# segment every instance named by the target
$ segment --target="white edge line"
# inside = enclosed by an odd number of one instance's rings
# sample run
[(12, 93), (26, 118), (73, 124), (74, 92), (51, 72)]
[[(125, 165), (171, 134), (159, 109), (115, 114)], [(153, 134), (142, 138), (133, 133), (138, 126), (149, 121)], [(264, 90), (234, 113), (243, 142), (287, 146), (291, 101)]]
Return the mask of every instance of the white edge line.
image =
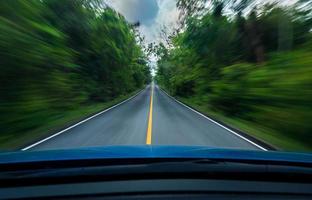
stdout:
[(97, 113), (75, 124), (52, 135), (37, 142), (21, 149), (21, 151), (25, 151), (38, 145), (42, 143), (59, 135), (81, 124), (87, 121), (112, 109), (132, 99), (137, 96), (145, 90), (147, 88), (144, 88), (136, 94), (129, 98), (115, 105)]
[(167, 96), (171, 98), (180, 104), (186, 107), (196, 113), (212, 122), (225, 129), (235, 135), (248, 142), (261, 149), (261, 150), (268, 151), (267, 149), (246, 138), (230, 129), (215, 121), (203, 114), (197, 111), (183, 103), (171, 96), (166, 92), (162, 89), (160, 88), (162, 92), (164, 92)]

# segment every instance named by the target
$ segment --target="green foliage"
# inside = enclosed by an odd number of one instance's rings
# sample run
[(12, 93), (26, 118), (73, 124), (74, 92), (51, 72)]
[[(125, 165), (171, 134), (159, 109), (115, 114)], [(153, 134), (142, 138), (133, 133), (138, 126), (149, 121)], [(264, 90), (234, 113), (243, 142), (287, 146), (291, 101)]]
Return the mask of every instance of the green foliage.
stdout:
[[(159, 56), (156, 81), (173, 94), (184, 99), (191, 99), (205, 105), (207, 109), (233, 119), (244, 120), (280, 135), (279, 137), (290, 138), (312, 147), (311, 133), (312, 129), (310, 121), (312, 116), (312, 53), (311, 14), (303, 9), (300, 3), (297, 4), (298, 8), (294, 7), (280, 7), (276, 4), (267, 5), (257, 10), (250, 7), (252, 1), (215, 1), (211, 10), (199, 7), (205, 1), (200, 0), (196, 3), (190, 4), (185, 1), (179, 1), (178, 7), (184, 11), (184, 30), (177, 34), (172, 40), (173, 47), (166, 48), (160, 45), (155, 53)], [(222, 7), (231, 8), (234, 16), (229, 17), (222, 14)], [(247, 7), (251, 11), (243, 17), (243, 12)]]
[(265, 64), (264, 68), (258, 68), (250, 73), (247, 78), (248, 83), (247, 84), (249, 91), (244, 98), (250, 102), (249, 104), (254, 111), (247, 113), (250, 119), (273, 129), (278, 130), (285, 135), (302, 141), (307, 144), (311, 145), (312, 141), (310, 136), (312, 129), (310, 121), (312, 114), (312, 67), (312, 51), (307, 52), (302, 50), (286, 53), (273, 55), (271, 60)]
[(253, 71), (253, 66), (246, 64), (237, 64), (235, 65), (223, 68), (222, 73), (222, 79), (213, 82), (211, 85), (213, 93), (211, 93), (209, 100), (211, 107), (215, 109), (223, 112), (227, 115), (236, 116), (241, 116), (250, 110), (249, 106), (250, 102), (245, 98), (248, 91), (247, 84), (247, 76), (252, 69)]
[(150, 75), (146, 57), (141, 48), (136, 42), (135, 31), (123, 17), (110, 8), (96, 9), (92, 5), (96, 4), (97, 0), (60, 0), (11, 0), (9, 1), (0, 1), (0, 58), (1, 62), (0, 83), (0, 139), (13, 134), (21, 134), (47, 123), (51, 119), (60, 117), (63, 113), (77, 108), (81, 105), (90, 104), (99, 101), (109, 101), (119, 96), (127, 94), (141, 87), (150, 81)]

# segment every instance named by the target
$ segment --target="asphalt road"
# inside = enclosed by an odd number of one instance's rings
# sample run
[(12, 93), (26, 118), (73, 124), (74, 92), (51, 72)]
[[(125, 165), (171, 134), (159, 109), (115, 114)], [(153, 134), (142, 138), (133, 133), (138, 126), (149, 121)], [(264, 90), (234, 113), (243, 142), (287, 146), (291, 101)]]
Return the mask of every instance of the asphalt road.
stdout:
[[(162, 91), (156, 86), (148, 86), (133, 98), (95, 117), (53, 137), (44, 141), (40, 141), (35, 145), (27, 149), (32, 150), (63, 149), (100, 146), (109, 145), (141, 145), (148, 144), (147, 138), (150, 137), (149, 143), (153, 145), (202, 145), (214, 147), (246, 149), (253, 149), (260, 150), (257, 146), (245, 139), (236, 135), (177, 102)], [(153, 97), (151, 102), (151, 95)]]

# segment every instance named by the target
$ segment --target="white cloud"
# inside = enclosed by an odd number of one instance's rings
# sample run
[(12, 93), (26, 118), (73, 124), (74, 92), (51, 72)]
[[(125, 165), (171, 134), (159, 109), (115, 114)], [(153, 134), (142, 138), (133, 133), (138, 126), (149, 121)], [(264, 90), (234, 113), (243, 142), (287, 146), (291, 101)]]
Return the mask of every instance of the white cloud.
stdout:
[(135, 22), (140, 21), (141, 26), (139, 28), (140, 33), (144, 36), (146, 43), (159, 42), (163, 40), (160, 36), (160, 31), (163, 26), (166, 26), (169, 32), (173, 31), (177, 27), (177, 23), (179, 15), (179, 11), (176, 7), (176, 0), (106, 0), (106, 2), (116, 10), (122, 14), (130, 22)]
[(158, 14), (155, 20), (155, 24), (152, 25), (154, 26), (146, 27), (153, 33), (152, 37), (148, 38), (147, 39), (148, 42), (152, 42), (154, 39), (156, 43), (162, 41), (162, 39), (159, 34), (161, 29), (165, 26), (168, 32), (169, 31), (170, 32), (177, 28), (177, 24), (179, 16), (179, 11), (176, 7), (176, 1), (174, 0), (158, 0), (159, 7), (160, 9)]
[(155, 19), (159, 10), (159, 8), (156, 0), (118, 0), (120, 1), (114, 0), (107, 0), (107, 3), (119, 12), (124, 15), (126, 19), (130, 22), (134, 23), (135, 22), (140, 21), (141, 24), (152, 24)]

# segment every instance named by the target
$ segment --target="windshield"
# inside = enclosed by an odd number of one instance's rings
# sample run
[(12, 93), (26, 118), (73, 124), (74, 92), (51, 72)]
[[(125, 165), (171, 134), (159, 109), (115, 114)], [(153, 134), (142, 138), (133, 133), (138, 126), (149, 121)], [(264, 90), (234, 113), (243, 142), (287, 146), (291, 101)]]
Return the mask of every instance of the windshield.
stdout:
[(305, 0), (125, 0), (0, 0), (0, 7), (0, 147), (1, 151), (28, 151), (73, 149), (121, 145), (158, 145), (203, 146), (209, 148), (266, 151), (277, 150), (282, 151), (311, 152), (312, 146), (312, 1)]

